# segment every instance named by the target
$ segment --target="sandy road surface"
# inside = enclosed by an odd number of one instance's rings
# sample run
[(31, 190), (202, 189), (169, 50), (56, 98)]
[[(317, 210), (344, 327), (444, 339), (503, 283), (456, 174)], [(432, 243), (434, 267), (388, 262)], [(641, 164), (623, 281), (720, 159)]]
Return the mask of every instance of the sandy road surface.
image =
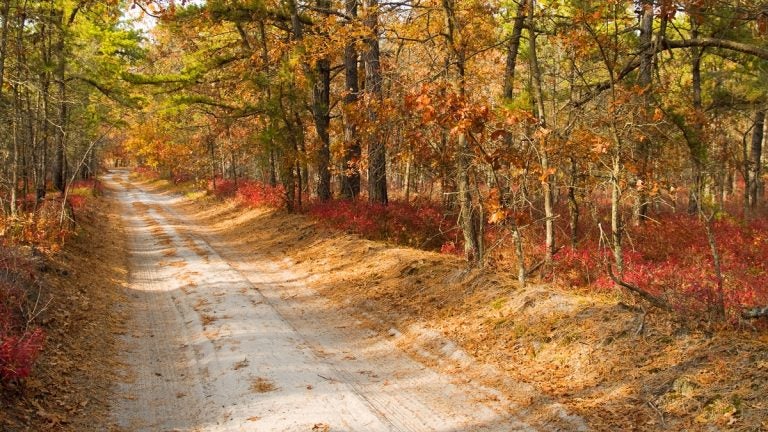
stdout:
[(134, 310), (126, 335), (126, 349), (121, 359), (126, 366), (125, 378), (118, 386), (113, 406), (114, 421), (119, 429), (131, 431), (457, 431), (501, 431), (534, 430), (519, 419), (504, 412), (492, 390), (455, 382), (455, 377), (442, 376), (403, 355), (386, 336), (369, 333), (357, 326), (355, 320), (327, 309), (328, 305), (308, 290), (295, 275), (264, 256), (237, 262), (232, 252), (220, 251), (215, 239), (202, 233), (173, 208), (174, 198), (147, 192), (130, 184), (126, 172), (115, 171), (104, 178), (116, 192), (115, 196), (123, 205), (131, 252), (130, 309)]

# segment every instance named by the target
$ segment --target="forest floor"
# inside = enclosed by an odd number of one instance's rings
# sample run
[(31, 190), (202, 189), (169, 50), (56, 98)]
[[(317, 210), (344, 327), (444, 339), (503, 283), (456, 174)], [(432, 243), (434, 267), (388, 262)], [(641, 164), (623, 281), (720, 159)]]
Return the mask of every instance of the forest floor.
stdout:
[(124, 331), (126, 292), (128, 273), (126, 237), (122, 227), (121, 208), (111, 197), (92, 197), (92, 205), (77, 214), (77, 234), (66, 241), (61, 251), (53, 254), (36, 253), (29, 246), (21, 249), (34, 264), (34, 277), (41, 281), (40, 312), (37, 321), (46, 333), (45, 348), (37, 361), (32, 375), (20, 383), (0, 389), (0, 431), (77, 431), (104, 430), (99, 420), (110, 417), (108, 399), (113, 392), (112, 385), (118, 378), (119, 367), (118, 354), (121, 344), (119, 337)]
[(247, 207), (233, 200), (185, 199), (165, 183), (130, 179), (125, 171), (107, 177), (108, 195), (98, 217), (83, 221), (86, 230), (65, 248), (49, 278), (71, 301), (59, 301), (64, 312), (50, 312), (68, 326), (50, 338), (57, 348), (49, 348), (37, 368), (43, 374), (28, 380), (22, 409), (0, 419), (1, 430), (306, 430), (310, 431), (635, 430), (768, 430), (768, 336), (763, 330), (719, 328), (638, 308), (631, 298), (620, 293), (588, 292), (536, 284), (520, 289), (511, 274), (488, 270), (467, 270), (459, 258), (374, 242), (324, 228), (305, 216)]

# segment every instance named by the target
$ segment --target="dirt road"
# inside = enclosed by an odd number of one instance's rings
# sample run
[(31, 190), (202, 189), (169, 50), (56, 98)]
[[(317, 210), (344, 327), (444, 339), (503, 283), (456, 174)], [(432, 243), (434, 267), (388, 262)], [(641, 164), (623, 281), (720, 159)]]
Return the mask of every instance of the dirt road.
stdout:
[(174, 208), (177, 198), (145, 191), (129, 182), (127, 172), (115, 171), (104, 178), (123, 205), (131, 252), (130, 305), (125, 306), (132, 312), (125, 338), (126, 349), (122, 356), (126, 372), (112, 403), (114, 421), (119, 429), (133, 431), (432, 431), (436, 432), (535, 430), (506, 411), (494, 391), (436, 373), (398, 351), (391, 339), (397, 335), (394, 329), (390, 335), (367, 332), (351, 317), (341, 315), (304, 285), (299, 278), (267, 257), (249, 257), (247, 262), (233, 260), (214, 235), (200, 230)]

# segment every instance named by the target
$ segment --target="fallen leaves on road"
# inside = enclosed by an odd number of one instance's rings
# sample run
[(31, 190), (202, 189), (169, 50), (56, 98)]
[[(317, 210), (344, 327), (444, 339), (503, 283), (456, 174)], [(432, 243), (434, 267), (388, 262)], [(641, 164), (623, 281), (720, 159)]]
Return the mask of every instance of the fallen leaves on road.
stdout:
[(257, 377), (252, 380), (250, 388), (253, 392), (258, 393), (265, 393), (273, 391), (277, 389), (277, 386), (270, 380), (266, 378), (261, 377)]

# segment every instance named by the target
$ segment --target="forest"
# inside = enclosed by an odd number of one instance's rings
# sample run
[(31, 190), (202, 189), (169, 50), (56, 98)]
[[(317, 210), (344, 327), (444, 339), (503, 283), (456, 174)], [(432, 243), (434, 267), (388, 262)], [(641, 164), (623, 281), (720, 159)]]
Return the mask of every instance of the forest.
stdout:
[(178, 191), (306, 216), (323, 226), (369, 239), (460, 257), (468, 268), (512, 274), (520, 287), (545, 283), (578, 291), (621, 292), (640, 311), (652, 310), (728, 331), (745, 328), (764, 331), (768, 307), (768, 164), (764, 147), (768, 101), (768, 3), (750, 0), (163, 0), (1, 0), (0, 9), (0, 267), (11, 276), (0, 279), (0, 377), (26, 376), (44, 337), (18, 304), (27, 282), (13, 249), (25, 245), (53, 254), (76, 232), (86, 200), (101, 188), (98, 176), (104, 169), (130, 167), (142, 179), (165, 179)]

